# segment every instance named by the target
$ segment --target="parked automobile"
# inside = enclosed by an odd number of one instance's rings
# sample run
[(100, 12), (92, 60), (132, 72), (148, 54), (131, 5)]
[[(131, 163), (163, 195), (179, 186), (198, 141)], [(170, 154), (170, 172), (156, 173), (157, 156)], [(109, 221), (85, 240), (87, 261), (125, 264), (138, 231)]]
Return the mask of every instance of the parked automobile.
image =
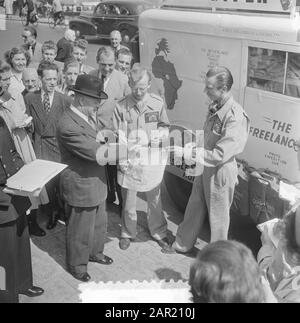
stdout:
[(82, 12), (79, 17), (70, 20), (69, 24), (70, 28), (79, 32), (81, 37), (83, 37), (88, 40), (103, 39), (108, 39), (111, 31), (116, 30), (120, 31), (123, 39), (132, 39), (138, 31), (138, 16), (144, 11), (155, 7), (154, 4), (146, 1), (138, 0), (106, 0), (98, 4), (95, 8), (92, 14)]

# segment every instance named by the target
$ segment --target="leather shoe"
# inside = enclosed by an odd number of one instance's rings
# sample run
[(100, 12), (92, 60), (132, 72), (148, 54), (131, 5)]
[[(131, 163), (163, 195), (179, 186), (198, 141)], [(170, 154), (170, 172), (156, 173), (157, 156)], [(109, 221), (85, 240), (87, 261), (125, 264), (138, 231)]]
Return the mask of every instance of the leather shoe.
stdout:
[(32, 287), (24, 291), (21, 291), (18, 293), (26, 296), (29, 297), (34, 297), (41, 296), (44, 292), (45, 291), (41, 288), (36, 286), (32, 286)]
[(88, 282), (91, 278), (89, 274), (87, 272), (83, 273), (79, 273), (71, 272), (71, 275), (76, 279), (83, 282)]
[(46, 235), (46, 233), (41, 227), (40, 228), (38, 224), (34, 222), (32, 223), (29, 222), (29, 233), (31, 236), (35, 236), (42, 237)]
[(169, 240), (166, 238), (164, 238), (160, 240), (157, 240), (157, 242), (162, 249), (161, 250), (162, 253), (170, 254), (174, 254), (175, 253), (175, 249), (171, 247)]
[(130, 242), (131, 242), (129, 238), (121, 238), (119, 242), (119, 245), (120, 249), (125, 250), (129, 248), (130, 244)]
[(113, 263), (113, 259), (112, 259), (109, 257), (105, 255), (103, 255), (103, 259), (100, 259), (96, 257), (90, 257), (89, 260), (91, 262), (93, 262), (105, 265), (109, 265)]

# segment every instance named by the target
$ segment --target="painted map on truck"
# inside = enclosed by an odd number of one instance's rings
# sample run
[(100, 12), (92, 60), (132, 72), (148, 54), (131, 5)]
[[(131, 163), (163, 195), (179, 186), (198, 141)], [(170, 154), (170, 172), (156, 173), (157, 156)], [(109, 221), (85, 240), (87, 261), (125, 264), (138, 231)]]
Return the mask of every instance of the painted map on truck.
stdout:
[(170, 51), (167, 39), (163, 38), (157, 42), (157, 46), (155, 49), (155, 56), (152, 63), (152, 72), (155, 78), (161, 80), (162, 82), (163, 89), (158, 89), (159, 94), (164, 97), (166, 102), (167, 108), (171, 110), (174, 109), (175, 104), (178, 97), (178, 91), (182, 86), (183, 81), (178, 78), (176, 70), (174, 63), (170, 62), (168, 58)]

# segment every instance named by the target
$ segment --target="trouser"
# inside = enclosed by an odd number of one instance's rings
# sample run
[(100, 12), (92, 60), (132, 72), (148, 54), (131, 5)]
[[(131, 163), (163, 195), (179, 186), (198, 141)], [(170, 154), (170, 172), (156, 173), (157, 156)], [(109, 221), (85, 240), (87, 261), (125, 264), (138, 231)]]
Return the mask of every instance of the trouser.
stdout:
[(26, 215), (24, 213), (15, 221), (0, 225), (0, 302), (18, 302), (18, 296), (19, 292), (27, 290), (33, 286), (31, 255), (30, 242)]
[(117, 177), (117, 165), (107, 165), (106, 168), (107, 179), (108, 195), (108, 200), (114, 200), (115, 196), (115, 194), (116, 192), (118, 197), (119, 203), (119, 205), (122, 205), (123, 203), (121, 188), (122, 187), (118, 184)]
[(27, 14), (27, 18), (26, 25), (28, 25), (31, 21), (31, 15), (33, 11), (28, 11)]
[(63, 204), (61, 200), (60, 189), (60, 175), (58, 175), (53, 178), (45, 185), (49, 200), (49, 203), (46, 208), (48, 216), (53, 216), (53, 213), (56, 212), (60, 214), (63, 213)]
[(205, 218), (209, 215), (209, 220), (211, 235), (211, 242), (227, 239), (230, 220), (230, 207), (232, 203), (234, 194), (234, 189), (236, 182), (236, 178), (233, 176), (229, 176), (226, 181), (226, 184), (221, 186), (215, 184), (215, 177), (204, 173), (195, 179), (187, 207), (186, 208), (183, 222), (179, 225), (174, 246), (178, 251), (186, 252), (192, 249), (201, 230)]
[[(148, 202), (147, 218), (149, 230), (152, 237), (157, 240), (164, 239), (167, 235), (167, 222), (163, 213), (162, 210), (160, 194), (160, 185), (150, 191), (146, 192), (147, 204)], [(123, 203), (122, 218), (122, 224), (121, 237), (134, 239), (136, 237), (137, 215), (136, 209), (137, 197), (137, 192), (135, 191), (122, 188)]]
[(107, 229), (107, 222), (106, 203), (104, 202), (96, 207), (85, 207), (87, 208), (67, 206), (67, 217), (66, 240), (67, 264), (70, 271), (76, 273), (83, 273), (87, 272), (87, 265), (90, 257), (93, 256), (97, 257), (103, 253)]

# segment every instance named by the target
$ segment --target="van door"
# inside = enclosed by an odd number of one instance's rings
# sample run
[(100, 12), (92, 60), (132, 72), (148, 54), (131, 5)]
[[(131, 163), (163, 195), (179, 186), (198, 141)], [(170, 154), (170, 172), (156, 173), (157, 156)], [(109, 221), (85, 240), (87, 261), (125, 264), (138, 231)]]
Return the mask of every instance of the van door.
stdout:
[(273, 44), (261, 42), (254, 42), (244, 41), (243, 54), (246, 58), (243, 72), (245, 89), (244, 94), (244, 107), (251, 119), (251, 128), (248, 142), (242, 156), (252, 166), (259, 168), (263, 167), (278, 173), (285, 178), (293, 182), (300, 180), (300, 173), (298, 165), (297, 153), (298, 149), (297, 142), (300, 137), (300, 49), (294, 46)]

